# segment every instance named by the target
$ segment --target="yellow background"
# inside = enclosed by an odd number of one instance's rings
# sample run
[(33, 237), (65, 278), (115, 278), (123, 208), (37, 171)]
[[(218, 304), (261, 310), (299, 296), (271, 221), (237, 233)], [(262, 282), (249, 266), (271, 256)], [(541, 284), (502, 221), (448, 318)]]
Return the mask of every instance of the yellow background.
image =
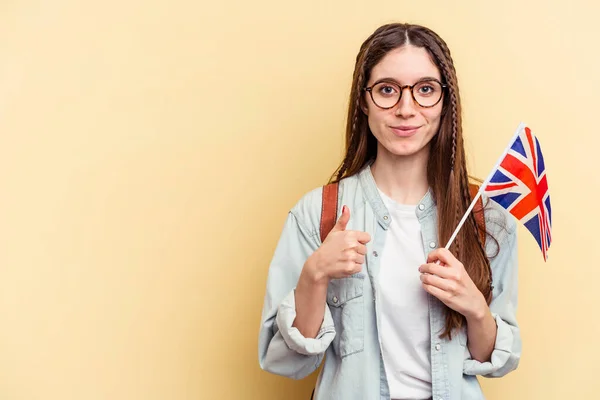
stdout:
[(489, 171), (520, 121), (528, 123), (541, 140), (547, 163), (554, 215), (554, 243), (546, 265), (532, 237), (520, 227), (520, 320), (525, 348), (518, 371), (500, 380), (482, 380), (488, 399), (596, 399), (600, 328), (597, 306), (600, 299), (598, 257), (598, 121), (600, 97), (598, 42), (600, 6), (582, 0), (563, 2), (329, 1), (286, 2), (270, 0), (248, 2), (107, 0), (102, 2), (5, 0), (0, 5), (0, 376), (1, 400), (307, 399), (315, 377), (299, 382), (270, 375), (258, 369), (257, 336), (268, 265), (288, 209), (307, 191), (324, 183), (341, 158), (344, 120), (354, 58), (362, 41), (379, 25), (391, 21), (419, 22), (433, 28), (448, 42), (456, 61), (464, 104), (465, 132), (472, 171), (483, 178)]

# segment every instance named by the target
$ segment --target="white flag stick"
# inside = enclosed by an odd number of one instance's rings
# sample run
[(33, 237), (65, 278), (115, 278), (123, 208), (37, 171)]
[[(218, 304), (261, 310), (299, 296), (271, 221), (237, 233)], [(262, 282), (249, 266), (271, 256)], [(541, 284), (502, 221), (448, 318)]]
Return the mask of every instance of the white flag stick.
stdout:
[(445, 247), (448, 250), (467, 218), (470, 212), (471, 212), (480, 196), (481, 196), (489, 182), (498, 168), (500, 164), (510, 149), (516, 139), (520, 133), (526, 125), (521, 122), (515, 132), (512, 138), (502, 154), (498, 160), (496, 164), (486, 179), (480, 187), (478, 192), (474, 198), (471, 203)]

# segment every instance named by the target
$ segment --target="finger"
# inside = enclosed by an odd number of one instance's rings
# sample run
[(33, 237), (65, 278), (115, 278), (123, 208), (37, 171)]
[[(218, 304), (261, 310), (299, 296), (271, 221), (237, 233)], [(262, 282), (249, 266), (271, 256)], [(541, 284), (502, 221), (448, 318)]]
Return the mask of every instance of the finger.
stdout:
[(446, 292), (450, 294), (456, 294), (457, 288), (456, 282), (451, 280), (442, 278), (436, 275), (425, 274), (421, 274), (420, 278), (423, 283), (429, 286), (433, 286)]
[(362, 265), (363, 264), (365, 260), (365, 256), (358, 253), (352, 248), (350, 248), (343, 251), (342, 260), (349, 262), (354, 262), (358, 263)]
[(362, 271), (363, 265), (365, 263), (356, 263), (356, 269), (355, 273), (360, 273)]
[(352, 261), (351, 261), (346, 264), (346, 265), (344, 269), (344, 274), (349, 276), (358, 273), (362, 271), (362, 264), (357, 263)]
[(362, 244), (365, 244), (371, 241), (371, 236), (366, 232), (358, 231), (357, 234), (357, 241)]
[(354, 266), (354, 268), (351, 275), (357, 274), (361, 272), (362, 270), (362, 266), (364, 265), (357, 263), (355, 263)]
[(364, 264), (365, 260), (365, 256), (357, 253), (355, 253), (354, 260), (354, 262), (361, 265)]
[(454, 272), (451, 267), (439, 265), (434, 263), (430, 263), (428, 264), (424, 264), (419, 267), (419, 272), (427, 274), (437, 275), (438, 276), (445, 279), (452, 279), (454, 276)]
[(334, 231), (343, 231), (345, 230), (350, 218), (350, 211), (348, 207), (344, 205), (342, 208), (342, 214), (332, 229), (332, 233)]
[(425, 284), (423, 284), (423, 288), (429, 293), (443, 302), (448, 300), (450, 298), (449, 297), (448, 293), (441, 289), (437, 287), (431, 285)]
[(429, 253), (427, 259), (427, 263), (433, 263), (439, 260), (446, 265), (455, 265), (458, 261), (454, 255), (448, 250), (444, 248), (439, 248)]
[(367, 251), (367, 246), (363, 244), (358, 244), (357, 246), (353, 247), (353, 250), (357, 252), (358, 254), (362, 255), (366, 255)]

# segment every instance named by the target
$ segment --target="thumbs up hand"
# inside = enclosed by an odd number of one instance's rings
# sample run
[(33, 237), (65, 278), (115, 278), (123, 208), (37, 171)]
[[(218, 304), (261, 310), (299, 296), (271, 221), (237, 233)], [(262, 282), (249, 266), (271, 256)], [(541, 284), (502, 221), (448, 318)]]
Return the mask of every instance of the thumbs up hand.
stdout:
[(367, 232), (359, 231), (346, 230), (350, 217), (350, 210), (346, 205), (342, 209), (342, 214), (320, 247), (310, 257), (304, 268), (310, 268), (314, 279), (319, 282), (327, 282), (332, 279), (344, 278), (357, 273), (361, 271), (367, 251), (366, 244), (372, 239)]

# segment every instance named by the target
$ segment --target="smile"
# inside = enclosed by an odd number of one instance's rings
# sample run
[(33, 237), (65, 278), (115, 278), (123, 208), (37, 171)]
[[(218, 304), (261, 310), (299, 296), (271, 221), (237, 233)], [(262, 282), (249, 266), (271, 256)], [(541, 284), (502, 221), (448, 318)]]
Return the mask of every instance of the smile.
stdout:
[(390, 127), (390, 128), (395, 135), (399, 137), (410, 137), (417, 133), (420, 127), (418, 126), (396, 126), (394, 127)]

